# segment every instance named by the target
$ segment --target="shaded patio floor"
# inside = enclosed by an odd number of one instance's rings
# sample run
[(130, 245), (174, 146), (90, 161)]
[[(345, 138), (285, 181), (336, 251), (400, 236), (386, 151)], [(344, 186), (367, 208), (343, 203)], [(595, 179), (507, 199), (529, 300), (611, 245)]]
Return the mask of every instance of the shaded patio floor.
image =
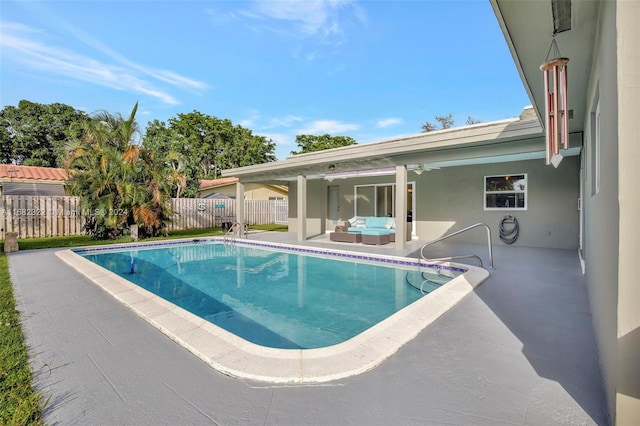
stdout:
[[(219, 374), (56, 258), (54, 250), (27, 251), (8, 254), (10, 270), (39, 389), (52, 398), (45, 419), (49, 424), (132, 424), (195, 424), (334, 425), (350, 424), (493, 425), (559, 425), (608, 424), (585, 283), (575, 251), (513, 247), (498, 243), (494, 247), (495, 269), (488, 280), (380, 366), (361, 375), (320, 385), (273, 385), (232, 378)], [(379, 247), (333, 243), (323, 236), (304, 244), (398, 255), (392, 246)], [(486, 245), (440, 244), (429, 255), (472, 253), (481, 255), (487, 264)], [(293, 233), (255, 233), (248, 238), (296, 244)], [(421, 245), (413, 241), (402, 254), (415, 257)]]

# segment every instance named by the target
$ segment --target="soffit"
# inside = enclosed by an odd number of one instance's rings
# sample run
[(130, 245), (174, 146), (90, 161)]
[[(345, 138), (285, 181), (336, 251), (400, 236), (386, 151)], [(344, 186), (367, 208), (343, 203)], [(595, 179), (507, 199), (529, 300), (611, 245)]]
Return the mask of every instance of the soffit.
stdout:
[[(535, 1), (490, 0), (526, 90), (539, 117), (543, 117), (545, 112), (545, 96), (543, 82), (543, 75), (539, 67), (546, 60), (553, 38), (553, 20), (551, 0)], [(587, 90), (590, 76), (594, 42), (597, 25), (598, 2), (574, 0), (571, 3), (571, 30), (558, 33), (555, 37), (560, 54), (570, 60), (568, 64), (569, 110), (573, 110), (573, 117), (569, 122), (569, 132), (580, 132), (584, 130), (587, 100)]]

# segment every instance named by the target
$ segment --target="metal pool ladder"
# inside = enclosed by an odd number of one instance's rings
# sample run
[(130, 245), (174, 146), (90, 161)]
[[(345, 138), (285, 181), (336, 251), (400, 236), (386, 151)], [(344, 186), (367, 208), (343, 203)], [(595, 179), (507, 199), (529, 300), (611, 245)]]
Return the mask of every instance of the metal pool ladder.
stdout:
[(428, 261), (438, 261), (453, 260), (467, 258), (473, 258), (479, 261), (480, 268), (484, 266), (482, 260), (479, 256), (473, 254), (430, 259), (425, 257), (424, 250), (426, 247), (457, 235), (480, 226), (486, 228), (487, 232), (488, 248), (490, 267), (490, 269), (494, 269), (493, 260), (491, 236), (490, 228), (485, 223), (478, 223), (439, 238), (428, 242), (423, 245), (420, 250), (420, 254), (423, 260)]
[(244, 223), (236, 222), (229, 227), (224, 237), (224, 243), (234, 243), (236, 238), (237, 237), (241, 237), (243, 234), (245, 238), (248, 238), (248, 224)]

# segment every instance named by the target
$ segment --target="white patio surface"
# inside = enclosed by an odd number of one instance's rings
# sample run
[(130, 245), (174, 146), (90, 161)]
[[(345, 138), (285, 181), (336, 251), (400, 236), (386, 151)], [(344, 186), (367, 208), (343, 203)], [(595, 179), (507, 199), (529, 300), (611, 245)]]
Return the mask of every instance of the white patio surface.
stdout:
[[(560, 425), (607, 424), (605, 402), (585, 284), (576, 251), (506, 246), (499, 242), (494, 245), (495, 268), (489, 279), (378, 367), (360, 375), (318, 385), (275, 385), (228, 377), (216, 371), (178, 345), (63, 262), (50, 250), (25, 251), (9, 254), (10, 271), (39, 389), (51, 399), (44, 419), (50, 424), (105, 424), (114, 425), (199, 424), (328, 425), (357, 424)], [(488, 266), (486, 245), (442, 243), (429, 249), (430, 256), (471, 253), (480, 255)], [(391, 245), (379, 247), (329, 242), (325, 235), (303, 244), (399, 255)], [(288, 233), (252, 233), (248, 238), (296, 244), (295, 235)], [(421, 242), (411, 242), (403, 254), (416, 257)]]

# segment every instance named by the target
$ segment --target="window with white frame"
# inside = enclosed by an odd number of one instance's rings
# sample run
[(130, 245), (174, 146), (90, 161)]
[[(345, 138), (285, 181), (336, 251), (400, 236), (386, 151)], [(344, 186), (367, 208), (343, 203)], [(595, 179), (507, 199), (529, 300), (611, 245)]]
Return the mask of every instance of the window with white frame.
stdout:
[(527, 174), (517, 174), (515, 175), (484, 176), (484, 210), (527, 210)]

